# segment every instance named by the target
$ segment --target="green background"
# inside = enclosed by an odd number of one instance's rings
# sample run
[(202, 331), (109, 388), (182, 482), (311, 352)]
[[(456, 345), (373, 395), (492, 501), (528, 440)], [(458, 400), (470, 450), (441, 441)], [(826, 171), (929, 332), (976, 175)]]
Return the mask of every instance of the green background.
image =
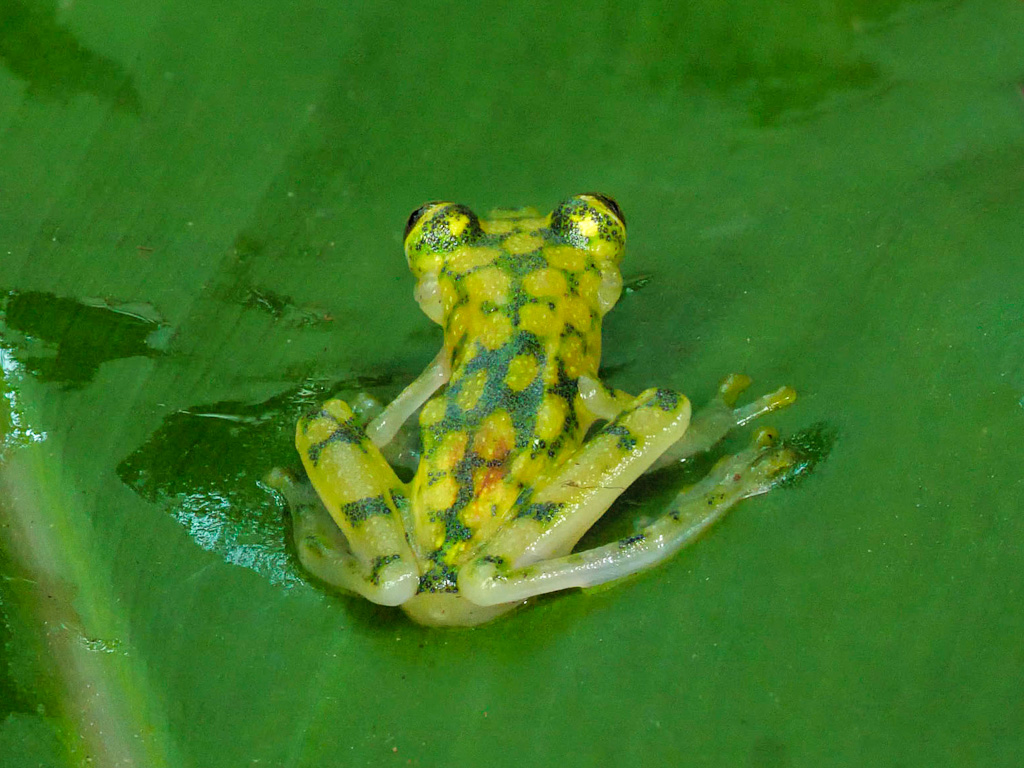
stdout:
[[(0, 750), (4, 765), (242, 766), (522, 765), (895, 766), (1019, 765), (1024, 723), (1024, 478), (1024, 5), (1018, 2), (804, 2), (377, 3), (0, 0), (0, 278), (8, 451), (3, 480)], [(744, 504), (708, 537), (666, 565), (611, 589), (561, 594), (476, 631), (438, 631), (302, 582), (283, 543), (280, 507), (257, 481), (268, 467), (291, 460), (288, 433), (296, 411), (329, 391), (365, 387), (389, 397), (434, 357), (440, 336), (414, 304), (399, 242), (407, 213), (426, 199), (549, 208), (565, 195), (594, 189), (616, 196), (630, 224), (626, 295), (605, 323), (605, 377), (619, 388), (678, 387), (700, 405), (728, 371), (751, 373), (759, 393), (788, 382), (802, 397), (771, 421), (787, 433), (820, 423), (837, 436), (831, 455), (801, 484)], [(665, 489), (654, 483), (619, 506), (627, 514), (655, 514)]]

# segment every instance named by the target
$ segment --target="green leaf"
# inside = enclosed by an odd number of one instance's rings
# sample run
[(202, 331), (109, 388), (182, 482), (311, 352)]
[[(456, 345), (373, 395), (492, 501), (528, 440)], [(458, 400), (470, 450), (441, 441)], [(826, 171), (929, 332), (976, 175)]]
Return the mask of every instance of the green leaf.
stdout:
[[(0, 431), (0, 762), (6, 765), (275, 766), (425, 765), (1017, 766), (1023, 733), (1024, 532), (1021, 436), (1024, 431), (1024, 98), (1024, 5), (986, 2), (844, 2), (436, 3), (224, 3), (0, 0)], [(297, 414), (334, 391), (393, 396), (434, 358), (441, 338), (414, 303), (399, 240), (408, 213), (427, 199), (455, 199), (483, 212), (494, 206), (546, 206), (587, 189), (614, 195), (630, 223), (625, 295), (605, 323), (603, 375), (618, 388), (678, 387), (700, 405), (727, 372), (748, 372), (762, 392), (790, 383), (801, 398), (771, 423), (829, 457), (791, 486), (744, 503), (705, 539), (664, 565), (612, 588), (557, 595), (474, 631), (423, 629), (394, 612), (308, 584), (290, 552), (280, 503), (260, 481), (270, 467), (294, 462), (290, 433)], [(620, 502), (594, 541), (655, 515), (685, 476), (670, 474), (644, 482)]]

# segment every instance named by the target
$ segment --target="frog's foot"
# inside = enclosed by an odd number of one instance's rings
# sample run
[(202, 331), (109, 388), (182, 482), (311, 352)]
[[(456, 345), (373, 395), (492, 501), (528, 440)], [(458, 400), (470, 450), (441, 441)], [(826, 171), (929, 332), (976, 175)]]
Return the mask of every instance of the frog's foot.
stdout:
[(740, 374), (730, 374), (720, 383), (717, 395), (708, 405), (694, 415), (684, 436), (655, 462), (648, 471), (655, 471), (685, 460), (693, 455), (709, 450), (733, 429), (744, 425), (763, 415), (790, 405), (796, 400), (796, 392), (792, 387), (784, 386), (741, 407), (735, 407), (736, 402), (752, 381), (750, 377)]
[(291, 471), (276, 468), (265, 477), (264, 482), (281, 493), (288, 502), (292, 525), (292, 535), (296, 553), (303, 568), (318, 579), (339, 590), (359, 594), (374, 602), (384, 605), (397, 605), (410, 598), (411, 581), (397, 554), (379, 555), (365, 562), (354, 554), (345, 535), (335, 522), (321, 501), (312, 485)]
[(808, 460), (799, 449), (779, 441), (773, 431), (765, 429), (757, 433), (751, 446), (737, 455), (724, 457), (703, 480), (674, 498), (668, 511), (634, 535), (600, 547), (516, 568), (499, 557), (481, 558), (462, 570), (459, 582), (460, 592), (478, 605), (495, 605), (573, 587), (589, 587), (618, 579), (660, 563), (694, 540), (742, 499), (761, 494), (802, 471)]

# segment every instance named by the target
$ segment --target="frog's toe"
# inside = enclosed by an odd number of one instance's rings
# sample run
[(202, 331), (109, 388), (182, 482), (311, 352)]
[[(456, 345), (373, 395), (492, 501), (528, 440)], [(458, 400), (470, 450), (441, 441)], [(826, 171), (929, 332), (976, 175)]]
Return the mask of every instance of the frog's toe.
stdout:
[(773, 427), (769, 427), (765, 426), (760, 428), (754, 432), (752, 439), (752, 445), (758, 448), (768, 448), (776, 444), (779, 439), (779, 433), (777, 429)]
[(752, 378), (744, 374), (738, 374), (734, 373), (728, 375), (720, 382), (718, 390), (717, 398), (729, 407), (733, 407), (741, 394), (752, 384)]
[(751, 403), (738, 409), (734, 409), (739, 397), (751, 386), (752, 378), (744, 374), (733, 374), (725, 377), (719, 385), (718, 392), (715, 399), (721, 404), (737, 412), (737, 425), (742, 425), (759, 416), (789, 405), (796, 400), (796, 392), (792, 387), (784, 386), (773, 392), (762, 396)]
[(319, 498), (303, 472), (288, 468), (274, 467), (263, 478), (263, 483), (283, 496), (291, 509), (305, 505), (314, 505), (319, 504)]
[(715, 485), (741, 498), (747, 498), (765, 493), (778, 484), (786, 481), (800, 471), (802, 461), (799, 452), (786, 442), (779, 439), (778, 432), (772, 428), (761, 428), (756, 431), (749, 446), (735, 455), (728, 455), (719, 460), (702, 483), (704, 485)]
[(755, 430), (749, 447), (735, 456), (725, 457), (720, 463), (729, 467), (715, 467), (720, 477), (745, 484), (750, 488), (745, 496), (757, 495), (781, 484), (789, 485), (805, 475), (829, 454), (835, 440), (834, 431), (818, 425), (782, 439), (775, 428), (765, 427)]
[(370, 421), (378, 416), (384, 409), (382, 403), (370, 394), (365, 392), (358, 392), (351, 398), (350, 405), (352, 410), (361, 426), (365, 427)]
[[(794, 388), (787, 386), (783, 386), (773, 392), (766, 394), (739, 408), (733, 410), (736, 425), (741, 426), (763, 415), (785, 407), (795, 402), (797, 394)], [(734, 402), (730, 403), (725, 397), (721, 399), (731, 408)]]
[(263, 478), (263, 482), (268, 486), (280, 492), (284, 493), (286, 488), (288, 488), (296, 482), (295, 472), (279, 467), (273, 467)]

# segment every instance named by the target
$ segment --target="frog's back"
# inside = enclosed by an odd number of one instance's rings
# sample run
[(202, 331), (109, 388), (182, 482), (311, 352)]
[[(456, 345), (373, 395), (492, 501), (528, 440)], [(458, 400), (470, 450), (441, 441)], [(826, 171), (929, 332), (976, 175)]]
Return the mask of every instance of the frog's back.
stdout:
[(437, 565), (425, 588), (451, 589), (455, 567), (514, 513), (515, 502), (549, 466), (560, 463), (579, 445), (593, 418), (578, 403), (578, 379), (585, 375), (596, 378), (599, 363), (601, 318), (617, 297), (620, 285), (617, 267), (570, 242), (549, 217), (540, 218), (532, 210), (495, 212), (490, 220), (469, 222), (480, 229), (473, 241), (453, 248), (440, 265), (435, 279), (446, 348), (451, 353), (452, 373), (448, 386), (426, 404), (421, 414), (424, 453), (412, 486), (412, 509), (417, 547)]

